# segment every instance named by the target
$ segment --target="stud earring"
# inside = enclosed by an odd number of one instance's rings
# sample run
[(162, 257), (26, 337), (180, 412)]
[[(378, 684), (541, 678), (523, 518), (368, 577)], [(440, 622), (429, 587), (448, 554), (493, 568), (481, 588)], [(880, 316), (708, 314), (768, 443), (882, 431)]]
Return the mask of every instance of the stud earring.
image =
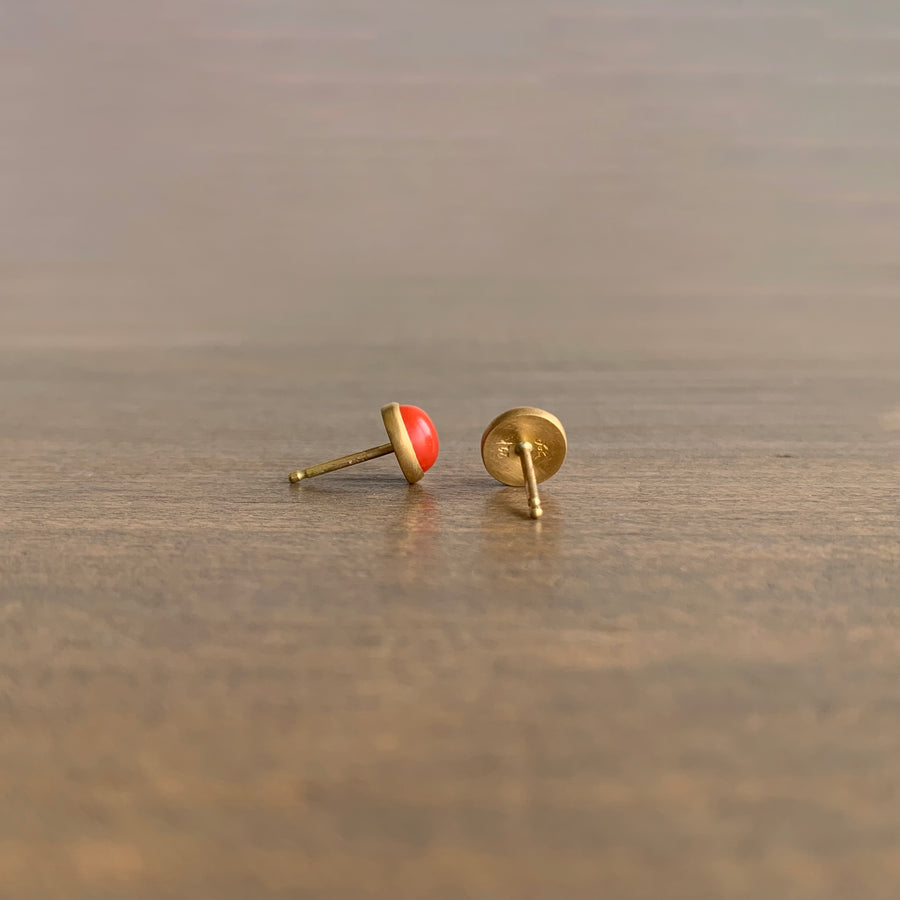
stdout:
[(386, 444), (293, 472), (288, 479), (293, 483), (337, 470), (392, 453), (396, 455), (403, 474), (409, 483), (414, 483), (422, 479), (426, 471), (431, 468), (438, 456), (439, 444), (437, 432), (429, 416), (418, 407), (393, 403), (382, 406), (381, 413), (390, 442)]
[(549, 412), (531, 407), (519, 407), (507, 411), (496, 417), (487, 427), (482, 437), (481, 448), (483, 462), (488, 473), (501, 483), (512, 486), (526, 486), (530, 518), (536, 519), (543, 515), (537, 484), (546, 480), (557, 472), (565, 459), (567, 444), (564, 428), (559, 420)]

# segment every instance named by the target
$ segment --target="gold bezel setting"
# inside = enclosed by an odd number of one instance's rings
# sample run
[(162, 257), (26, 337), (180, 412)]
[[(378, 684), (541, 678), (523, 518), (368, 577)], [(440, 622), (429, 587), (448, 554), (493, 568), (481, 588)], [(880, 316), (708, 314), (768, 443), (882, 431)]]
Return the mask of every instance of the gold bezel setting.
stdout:
[(410, 484), (418, 482), (423, 478), (425, 473), (419, 463), (411, 440), (400, 412), (399, 403), (393, 402), (382, 407), (381, 412), (385, 428), (404, 476)]

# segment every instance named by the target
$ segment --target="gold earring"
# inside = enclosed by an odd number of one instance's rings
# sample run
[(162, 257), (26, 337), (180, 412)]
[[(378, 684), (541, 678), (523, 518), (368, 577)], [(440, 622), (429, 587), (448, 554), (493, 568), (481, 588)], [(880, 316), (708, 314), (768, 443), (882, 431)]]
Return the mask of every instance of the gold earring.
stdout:
[(558, 471), (566, 457), (567, 443), (565, 431), (559, 419), (547, 411), (531, 407), (517, 407), (509, 410), (496, 417), (487, 427), (482, 437), (481, 448), (483, 462), (488, 473), (501, 483), (512, 486), (526, 486), (530, 518), (536, 519), (543, 515), (537, 484), (546, 480)]
[(293, 472), (289, 476), (290, 483), (294, 483), (389, 454), (395, 453), (404, 476), (410, 484), (420, 480), (437, 459), (439, 448), (438, 436), (434, 425), (428, 415), (418, 407), (393, 403), (382, 406), (381, 414), (390, 442), (376, 447)]

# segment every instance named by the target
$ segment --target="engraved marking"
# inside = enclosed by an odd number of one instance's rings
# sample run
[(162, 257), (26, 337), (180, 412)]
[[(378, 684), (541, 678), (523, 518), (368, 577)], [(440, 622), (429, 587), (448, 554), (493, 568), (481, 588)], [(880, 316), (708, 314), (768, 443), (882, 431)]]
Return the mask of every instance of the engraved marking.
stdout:
[[(520, 441), (515, 441), (499, 440), (497, 444), (497, 453), (500, 458), (509, 458), (515, 455), (515, 447)], [(542, 460), (550, 457), (550, 450), (547, 444), (538, 440), (532, 441), (533, 448), (531, 457), (535, 460)]]

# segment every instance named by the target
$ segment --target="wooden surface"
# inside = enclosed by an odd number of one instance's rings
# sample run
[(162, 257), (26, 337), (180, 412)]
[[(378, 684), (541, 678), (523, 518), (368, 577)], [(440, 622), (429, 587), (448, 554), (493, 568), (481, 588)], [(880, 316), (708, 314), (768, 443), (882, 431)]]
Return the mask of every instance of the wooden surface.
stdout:
[[(92, 0), (75, 15), (56, 2), (0, 12), (0, 227), (0, 889), (2, 898), (541, 898), (894, 898), (900, 874), (900, 523), (900, 310), (897, 293), (900, 14), (873, 3), (786, 4), (569, 2), (520, 4), (191, 2), (128, 5)], [(523, 492), (492, 483), (478, 458), (481, 430), (498, 412), (521, 403), (549, 408), (567, 425), (570, 458), (544, 490), (545, 519), (528, 522)], [(441, 459), (420, 485), (408, 487), (390, 457), (292, 488), (288, 470), (382, 442), (379, 406), (392, 399), (426, 407), (442, 433)]]

